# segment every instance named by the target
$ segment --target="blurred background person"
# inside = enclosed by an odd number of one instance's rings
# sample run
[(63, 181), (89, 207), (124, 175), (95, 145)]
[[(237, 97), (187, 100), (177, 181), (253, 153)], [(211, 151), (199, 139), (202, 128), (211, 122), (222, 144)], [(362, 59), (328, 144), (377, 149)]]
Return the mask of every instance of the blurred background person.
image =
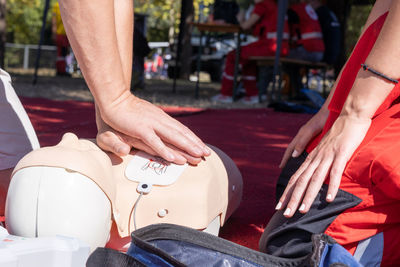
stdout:
[[(241, 101), (246, 104), (253, 104), (259, 102), (256, 73), (257, 75), (257, 68), (256, 64), (248, 59), (253, 56), (274, 56), (276, 51), (276, 40), (277, 36), (276, 29), (277, 16), (278, 10), (276, 1), (272, 0), (255, 0), (255, 5), (250, 17), (246, 20), (240, 23), (241, 28), (246, 31), (251, 29), (254, 36), (258, 37), (257, 41), (241, 47), (241, 50), (239, 62), (241, 66), (241, 77), (247, 95)], [(235, 65), (236, 50), (232, 50), (226, 57), (225, 68), (223, 73), (223, 77), (220, 94), (213, 97), (212, 101), (224, 103), (232, 103), (234, 71)], [(288, 28), (286, 24), (283, 41), (282, 55), (288, 54)]]
[(69, 43), (63, 24), (61, 17), (58, 1), (54, 3), (52, 10), (52, 32), (55, 43), (57, 47), (56, 70), (56, 74), (62, 76), (66, 76), (71, 75), (67, 71), (67, 67), (66, 58), (69, 53), (69, 47), (70, 47)]
[(324, 54), (322, 61), (332, 65), (336, 63), (339, 55), (342, 48), (341, 41), (341, 31), (340, 24), (337, 17), (334, 12), (327, 7), (321, 0), (309, 0), (309, 3), (316, 13), (317, 14), (323, 36), (324, 46), (325, 47)]

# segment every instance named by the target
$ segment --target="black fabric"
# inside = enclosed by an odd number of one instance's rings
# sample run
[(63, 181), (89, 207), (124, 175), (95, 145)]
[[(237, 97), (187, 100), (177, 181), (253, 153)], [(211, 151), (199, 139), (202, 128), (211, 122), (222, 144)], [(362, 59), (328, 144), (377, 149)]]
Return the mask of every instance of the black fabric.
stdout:
[[(148, 242), (171, 255), (172, 252), (176, 259), (186, 264), (185, 260), (190, 260), (194, 253), (196, 247), (200, 247), (203, 253), (208, 250), (208, 254), (203, 254), (203, 263), (199, 265), (192, 261), (189, 262), (188, 266), (215, 266), (210, 263), (215, 262), (224, 262), (224, 266), (246, 266), (245, 263), (249, 266), (269, 266), (273, 267), (284, 266), (309, 266), (309, 259), (307, 256), (295, 259), (288, 259), (280, 258), (265, 254), (239, 245), (212, 235), (196, 230), (181, 226), (169, 224), (155, 224), (139, 229), (132, 233), (132, 240), (133, 244), (137, 244), (141, 242)], [(231, 259), (236, 259), (236, 263), (228, 261)], [(210, 264), (204, 264), (205, 259)], [(177, 251), (173, 250), (177, 247)], [(252, 262), (256, 265), (251, 265)], [(186, 244), (188, 246), (186, 251)]]
[(353, 207), (361, 203), (361, 199), (351, 194), (339, 189), (334, 201), (331, 203), (325, 202), (328, 187), (325, 183), (319, 192), (310, 209), (305, 215), (297, 211), (292, 218), (287, 218), (283, 216), (283, 210), (276, 212), (268, 223), (260, 240), (260, 251), (279, 257), (290, 258), (295, 258), (305, 256), (312, 252), (311, 236), (314, 234), (324, 233), (327, 228), (336, 218), (340, 214), (345, 210)]
[(90, 255), (86, 266), (91, 267), (128, 267), (157, 266), (164, 267), (205, 266), (244, 267), (260, 267), (264, 266), (273, 267), (283, 267), (287, 266), (294, 267), (319, 267), (319, 264), (325, 256), (324, 250), (330, 245), (336, 243), (333, 239), (324, 234), (314, 235), (312, 237), (313, 252), (306, 256), (296, 259), (284, 259), (261, 253), (257, 251), (246, 248), (212, 235), (182, 226), (167, 224), (149, 225), (132, 233), (132, 242), (126, 255), (114, 250), (102, 248), (98, 248)]
[(323, 5), (315, 10), (318, 16), (321, 28), (323, 34), (323, 38), (325, 47), (324, 57), (323, 62), (330, 64), (334, 64), (337, 60), (341, 50), (341, 31), (340, 24), (335, 14), (327, 6)]
[(103, 248), (97, 248), (89, 257), (86, 263), (86, 267), (145, 267), (147, 266), (133, 258), (125, 254), (111, 249)]
[[(361, 203), (361, 199), (340, 189), (337, 194), (334, 201), (330, 203), (326, 202), (326, 197), (328, 185), (324, 184), (315, 199), (310, 209), (305, 215), (297, 211), (292, 218), (287, 218), (283, 216), (283, 210), (276, 212), (268, 223), (260, 240), (260, 251), (279, 257), (290, 258), (302, 257), (312, 252), (312, 248), (311, 235), (324, 233), (327, 228), (336, 218), (340, 214), (345, 210), (353, 207)], [(296, 158), (290, 158), (285, 167), (282, 171), (277, 183), (277, 201), (279, 200), (290, 178), (307, 157), (307, 153), (304, 153)]]
[(227, 23), (234, 24), (238, 24), (238, 22), (236, 18), (236, 16), (239, 10), (239, 8), (236, 2), (237, 1), (227, 0), (216, 0), (214, 1), (213, 10), (213, 16), (214, 20), (222, 20), (226, 22)]

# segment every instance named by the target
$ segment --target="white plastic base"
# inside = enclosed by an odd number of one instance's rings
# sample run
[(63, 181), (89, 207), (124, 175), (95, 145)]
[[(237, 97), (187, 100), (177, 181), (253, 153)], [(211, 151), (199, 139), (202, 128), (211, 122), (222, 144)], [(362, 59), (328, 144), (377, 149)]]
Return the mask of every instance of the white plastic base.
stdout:
[(61, 168), (47, 167), (31, 167), (22, 169), (15, 173), (11, 181), (8, 193), (6, 205), (6, 226), (10, 233), (17, 236), (30, 237), (46, 237), (59, 235), (77, 238), (90, 245), (92, 250), (98, 247), (103, 247), (108, 240), (111, 226), (111, 205), (109, 200), (101, 189), (90, 179), (78, 173)]
[(90, 252), (90, 247), (77, 239), (73, 238), (58, 236), (54, 237), (32, 238), (25, 238), (9, 235), (6, 229), (0, 226), (0, 266), (9, 267), (80, 267), (84, 267)]
[(212, 221), (211, 221), (207, 228), (202, 231), (207, 233), (212, 234), (216, 236), (218, 236), (221, 225), (220, 222), (221, 219), (220, 216), (218, 216)]

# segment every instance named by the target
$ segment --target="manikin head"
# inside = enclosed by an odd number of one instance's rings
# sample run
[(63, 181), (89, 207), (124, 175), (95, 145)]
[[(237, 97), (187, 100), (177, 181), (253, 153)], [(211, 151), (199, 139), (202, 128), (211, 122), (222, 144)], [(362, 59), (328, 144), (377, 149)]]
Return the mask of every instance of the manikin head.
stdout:
[[(217, 148), (213, 148), (214, 152), (197, 166), (182, 166), (166, 163), (142, 152), (132, 151), (130, 155), (122, 158), (103, 152), (94, 142), (78, 139), (74, 134), (65, 134), (61, 142), (56, 146), (42, 148), (31, 152), (18, 163), (13, 173), (6, 204), (6, 225), (11, 234), (29, 237), (60, 235), (76, 237), (88, 243), (93, 249), (105, 245), (109, 238), (111, 224), (114, 219), (120, 237), (127, 237), (134, 229), (155, 223), (175, 223), (202, 230), (210, 226), (212, 222), (217, 222), (217, 234), (220, 227), (237, 207), (241, 199), (242, 183), (240, 172), (229, 157)], [(147, 183), (151, 189), (149, 193), (144, 193), (137, 203), (142, 183)]]

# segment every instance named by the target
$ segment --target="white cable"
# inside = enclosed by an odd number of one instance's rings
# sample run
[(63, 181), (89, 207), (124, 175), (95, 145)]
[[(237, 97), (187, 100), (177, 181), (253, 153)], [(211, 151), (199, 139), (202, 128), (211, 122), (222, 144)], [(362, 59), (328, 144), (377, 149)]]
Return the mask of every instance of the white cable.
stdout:
[(143, 192), (141, 192), (134, 205), (133, 216), (134, 226), (134, 230), (138, 229), (137, 228), (136, 223), (136, 211), (138, 203), (141, 198), (143, 194)]

